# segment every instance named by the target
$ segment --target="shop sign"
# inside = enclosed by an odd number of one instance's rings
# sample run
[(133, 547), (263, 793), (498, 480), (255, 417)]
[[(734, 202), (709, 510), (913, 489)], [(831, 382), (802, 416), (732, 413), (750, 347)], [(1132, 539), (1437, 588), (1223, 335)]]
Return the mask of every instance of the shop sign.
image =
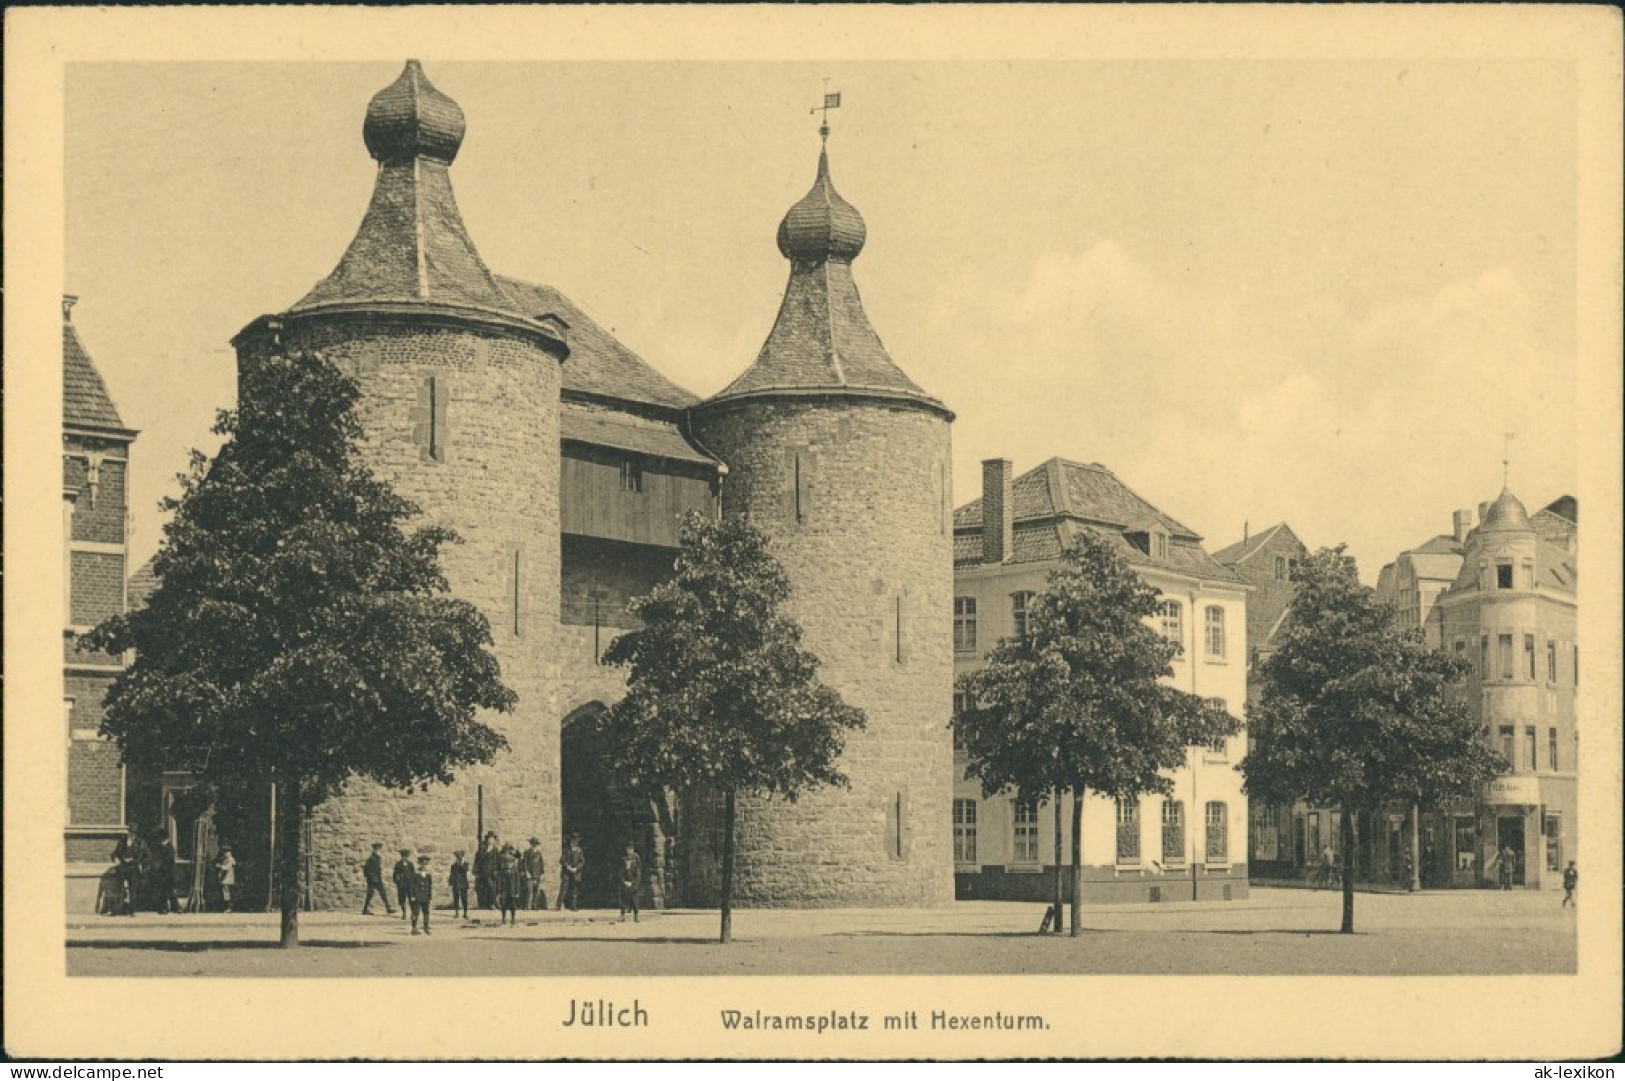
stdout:
[(1527, 775), (1502, 777), (1491, 781), (1486, 784), (1483, 791), (1483, 802), (1487, 804), (1512, 805), (1533, 805), (1541, 802), (1537, 777)]

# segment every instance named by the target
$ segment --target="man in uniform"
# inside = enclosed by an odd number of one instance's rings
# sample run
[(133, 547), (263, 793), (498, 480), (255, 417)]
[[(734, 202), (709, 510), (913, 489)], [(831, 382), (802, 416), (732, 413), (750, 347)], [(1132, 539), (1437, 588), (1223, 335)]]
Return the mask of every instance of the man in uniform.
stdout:
[(383, 846), (382, 842), (373, 842), (371, 854), (364, 863), (363, 868), (367, 891), (362, 914), (371, 915), (370, 906), (375, 893), (383, 902), (389, 915), (393, 916), (394, 912), (385, 887), (383, 878), (381, 850)]
[(562, 880), (558, 907), (578, 911), (581, 880), (586, 863), (578, 833), (571, 831), (561, 862)]
[(546, 907), (542, 894), (543, 878), (545, 874), (545, 857), (540, 846), (542, 841), (533, 835), (529, 840), (529, 848), (522, 854), (521, 867), (523, 882), (523, 905), (528, 911)]
[(401, 917), (403, 921), (409, 918), (411, 899), (411, 886), (416, 873), (410, 859), (411, 851), (408, 847), (399, 850), (400, 858), (394, 866), (392, 872), (392, 879), (397, 891), (397, 900), (401, 910)]

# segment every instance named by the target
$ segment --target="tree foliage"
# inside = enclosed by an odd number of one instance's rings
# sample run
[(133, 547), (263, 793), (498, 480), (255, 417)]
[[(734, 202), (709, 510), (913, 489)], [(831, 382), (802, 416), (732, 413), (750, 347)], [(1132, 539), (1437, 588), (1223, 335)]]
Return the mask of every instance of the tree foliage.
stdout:
[(1467, 663), (1427, 647), (1420, 629), (1399, 629), (1391, 608), (1359, 581), (1354, 563), (1341, 546), (1322, 550), (1300, 562), (1294, 576), (1297, 591), (1283, 626), (1279, 647), (1260, 665), (1260, 696), (1249, 717), (1252, 746), (1242, 765), (1248, 797), (1281, 807), (1299, 800), (1342, 809), (1344, 828), (1345, 930), (1352, 930), (1353, 811), (1374, 811), (1391, 801), (1429, 805), (1472, 795), (1478, 786), (1507, 769), (1453, 688), (1470, 670)]
[(1179, 647), (1156, 632), (1149, 622), (1158, 610), (1159, 595), (1132, 570), (1106, 538), (1086, 531), (1049, 577), (1047, 588), (1028, 603), (1026, 635), (1000, 640), (981, 669), (960, 678), (967, 705), (954, 721), (968, 757), (968, 775), (980, 779), (985, 795), (1012, 790), (1020, 801), (1036, 804), (1063, 791), (1073, 794), (1071, 934), (1079, 934), (1082, 804), (1088, 790), (1127, 802), (1148, 793), (1172, 792), (1171, 772), (1186, 764), (1188, 749), (1232, 734), (1239, 728), (1234, 717), (1165, 682)]
[(1419, 629), (1399, 629), (1391, 608), (1360, 582), (1353, 562), (1341, 547), (1321, 550), (1297, 566), (1296, 589), (1277, 650), (1260, 665), (1260, 699), (1249, 720), (1253, 747), (1242, 764), (1247, 795), (1279, 806), (1303, 799), (1313, 805), (1374, 809), (1394, 800), (1433, 805), (1452, 798), (1470, 796), (1478, 786), (1506, 769), (1453, 687), (1471, 670), (1466, 662), (1427, 647)]
[(164, 504), (173, 513), (154, 564), (158, 585), (142, 608), (105, 621), (86, 638), (91, 649), (136, 652), (108, 694), (102, 732), (116, 740), (125, 764), (153, 768), (190, 768), (204, 782), (222, 790), (272, 780), (298, 795), (296, 813), (321, 803), (355, 775), (397, 788), (451, 780), (455, 768), (490, 760), (506, 741), (477, 717), (478, 709), (509, 710), (516, 698), (501, 680), (486, 618), (470, 603), (448, 596), (439, 552), (458, 538), (441, 527), (406, 528), (418, 509), (373, 475), (359, 455), (358, 385), (319, 355), (275, 356), (243, 367), (237, 412), (221, 412), (214, 430), (227, 439), (213, 461), (194, 451), (178, 497)]
[(1087, 532), (1050, 575), (1047, 588), (1029, 602), (1026, 636), (1002, 639), (989, 654), (984, 667), (960, 678), (969, 703), (956, 721), (973, 776), (980, 780), (986, 795), (1010, 789), (1022, 800), (1039, 800), (1056, 789), (1084, 788), (1123, 801), (1173, 790), (1169, 772), (1186, 764), (1187, 749), (1235, 733), (1236, 719), (1165, 682), (1179, 648), (1149, 625), (1159, 606), (1159, 593), (1143, 581), (1105, 539)]
[(817, 678), (818, 658), (801, 646), (801, 627), (781, 609), (792, 593), (788, 577), (769, 551), (766, 538), (743, 517), (715, 521), (691, 512), (683, 524), (680, 550), (673, 576), (631, 605), (644, 627), (616, 638), (604, 655), (605, 663), (629, 667), (628, 693), (604, 714), (613, 766), (631, 787), (650, 794), (664, 790), (721, 792), (727, 801), (724, 871), (724, 942), (728, 936), (728, 899), (731, 895), (732, 807), (739, 792), (793, 800), (811, 788), (848, 785), (838, 765), (846, 733), (863, 728), (865, 716)]

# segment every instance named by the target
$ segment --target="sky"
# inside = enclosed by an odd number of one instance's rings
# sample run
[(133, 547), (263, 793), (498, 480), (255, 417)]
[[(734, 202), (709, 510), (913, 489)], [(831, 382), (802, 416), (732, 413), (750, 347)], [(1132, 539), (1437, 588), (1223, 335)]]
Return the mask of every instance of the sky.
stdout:
[[(753, 360), (774, 319), (789, 269), (773, 243), (779, 219), (813, 182), (824, 80), (843, 95), (829, 144), (834, 183), (868, 222), (868, 245), (853, 268), (871, 321), (899, 366), (953, 409), (955, 503), (977, 498), (983, 458), (1010, 458), (1019, 474), (1054, 456), (1104, 464), (1143, 497), (1203, 535), (1210, 552), (1285, 519), (1310, 547), (1347, 542), (1367, 582), (1399, 552), (1450, 528), (1452, 510), (1495, 498), (1509, 454), (1511, 487), (1532, 510), (1576, 489), (1576, 112), (1573, 68), (1550, 60), (1160, 60), (961, 62), (439, 62), (424, 55), (427, 77), (464, 107), (469, 130), (451, 175), (470, 235), (494, 272), (555, 285), (667, 376), (703, 396), (721, 388)], [(213, 451), (213, 414), (235, 400), (233, 335), (255, 317), (287, 308), (333, 268), (362, 219), (375, 173), (359, 134), (367, 100), (398, 75), (400, 63), (146, 63), (69, 63), (65, 92), (66, 280), (78, 329), (136, 440), (132, 473), (132, 565), (152, 555), (160, 540), (157, 506), (193, 447)]]

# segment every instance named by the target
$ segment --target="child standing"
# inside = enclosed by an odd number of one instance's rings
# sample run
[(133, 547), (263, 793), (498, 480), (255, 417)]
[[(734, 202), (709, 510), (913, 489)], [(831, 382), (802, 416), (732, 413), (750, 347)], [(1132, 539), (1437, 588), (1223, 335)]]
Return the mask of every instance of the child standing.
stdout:
[(418, 866), (412, 877), (410, 892), (412, 934), (419, 934), (418, 923), (420, 915), (422, 920), (422, 933), (426, 935), (431, 934), (430, 925), (430, 914), (432, 898), (432, 875), (430, 865), (430, 856), (425, 854), (418, 857)]

